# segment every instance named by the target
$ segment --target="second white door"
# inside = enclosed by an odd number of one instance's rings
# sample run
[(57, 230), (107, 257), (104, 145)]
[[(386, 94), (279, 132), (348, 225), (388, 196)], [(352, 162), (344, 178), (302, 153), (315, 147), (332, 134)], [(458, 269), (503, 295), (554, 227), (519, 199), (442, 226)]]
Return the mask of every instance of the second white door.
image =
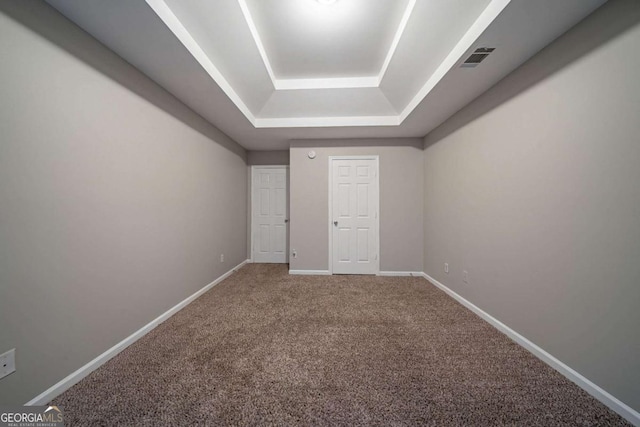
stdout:
[(332, 158), (330, 162), (331, 184), (330, 192), (331, 206), (331, 250), (332, 274), (375, 274), (379, 271), (378, 251), (378, 210), (379, 206), (378, 173), (378, 158)]
[(253, 262), (260, 263), (288, 263), (287, 243), (288, 239), (288, 213), (287, 198), (288, 188), (287, 167), (254, 167), (252, 175), (252, 204)]

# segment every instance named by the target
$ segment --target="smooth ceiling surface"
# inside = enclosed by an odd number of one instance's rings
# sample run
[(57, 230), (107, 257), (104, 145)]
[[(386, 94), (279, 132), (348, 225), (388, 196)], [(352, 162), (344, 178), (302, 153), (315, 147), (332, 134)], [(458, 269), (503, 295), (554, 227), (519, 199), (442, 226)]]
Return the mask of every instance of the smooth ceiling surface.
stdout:
[[(334, 5), (324, 6), (313, 0), (46, 0), (53, 6), (242, 145), (250, 149), (284, 149), (292, 139), (421, 137), (476, 97), (606, 1), (604, 0), (406, 0), (391, 1), (337, 0)], [(464, 69), (459, 66), (476, 47), (496, 47), (495, 52), (475, 69)], [(360, 8), (360, 13), (331, 18), (331, 7)], [(321, 25), (324, 18), (340, 20), (340, 26)], [(325, 6), (325, 18), (311, 12)], [(378, 75), (370, 76), (370, 70), (378, 69), (381, 59), (383, 63)], [(363, 55), (345, 54), (360, 47)], [(333, 37), (338, 33), (344, 41), (343, 45)], [(316, 24), (304, 23), (316, 16)]]
[(341, 0), (327, 6), (314, 0), (246, 0), (250, 12), (274, 73), (279, 78), (316, 78), (377, 76), (391, 47), (394, 36), (398, 30), (404, 13), (410, 0)]

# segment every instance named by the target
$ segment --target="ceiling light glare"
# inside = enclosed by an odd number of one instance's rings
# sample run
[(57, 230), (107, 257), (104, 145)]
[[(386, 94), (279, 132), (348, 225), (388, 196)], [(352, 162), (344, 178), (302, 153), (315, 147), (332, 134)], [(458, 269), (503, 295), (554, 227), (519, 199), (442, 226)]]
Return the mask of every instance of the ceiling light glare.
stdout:
[(338, 0), (315, 0), (319, 3), (325, 5), (330, 5), (336, 2)]

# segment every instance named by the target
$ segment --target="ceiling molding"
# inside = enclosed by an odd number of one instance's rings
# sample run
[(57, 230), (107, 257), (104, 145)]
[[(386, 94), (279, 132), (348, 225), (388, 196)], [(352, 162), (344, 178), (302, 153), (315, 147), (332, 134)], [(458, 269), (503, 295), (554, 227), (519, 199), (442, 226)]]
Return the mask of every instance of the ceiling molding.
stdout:
[(191, 54), (231, 100), (251, 123), (255, 126), (255, 117), (251, 111), (219, 70), (171, 10), (164, 0), (145, 0), (146, 2), (187, 49)]
[(402, 18), (387, 55), (378, 76), (378, 86), (383, 79), (393, 56), (394, 55), (401, 38), (414, 9), (417, 0), (409, 0), (409, 1)]
[(398, 117), (401, 124), (421, 102), (453, 67), (455, 67), (469, 49), (473, 47), (480, 36), (507, 6), (512, 0), (492, 0), (439, 66), (410, 102), (406, 106)]
[[(605, 2), (607, 0), (517, 0), (449, 0), (441, 2), (417, 1), (379, 88), (351, 88), (308, 90), (275, 90), (262, 62), (237, 0), (191, 0), (147, 0), (143, 2), (106, 2), (79, 0), (45, 0), (68, 18), (247, 149), (287, 149), (291, 140), (339, 138), (391, 138), (422, 137), (518, 67)], [(461, 69), (460, 64), (475, 48), (494, 45), (499, 53), (475, 69)], [(386, 42), (390, 44), (407, 2), (394, 9), (394, 23), (386, 27)], [(371, 80), (337, 81), (333, 85), (371, 84)], [(381, 63), (388, 45), (376, 57)], [(387, 16), (378, 14), (377, 22)]]
[(379, 87), (398, 45), (413, 11), (417, 0), (409, 0), (384, 61), (379, 73), (375, 76), (342, 77), (334, 78), (297, 78), (281, 79), (276, 76), (270, 62), (265, 48), (256, 25), (253, 19), (246, 0), (237, 0), (241, 9), (246, 22), (275, 90), (292, 90), (325, 89), (366, 88), (370, 88)]
[(358, 88), (376, 88), (380, 85), (380, 80), (378, 76), (372, 76), (370, 77), (355, 77), (333, 78), (301, 79), (275, 79), (273, 82), (276, 90), (293, 90), (316, 89), (335, 89)]
[(245, 0), (238, 0), (238, 3), (241, 9), (243, 15), (259, 52), (268, 74), (275, 88), (277, 89), (276, 84), (277, 79), (272, 68), (265, 49), (261, 39), (257, 28), (254, 22), (247, 4)]
[(366, 116), (344, 117), (307, 117), (285, 118), (256, 118), (254, 125), (257, 128), (296, 128), (319, 127), (342, 127), (347, 126), (351, 127), (372, 126), (396, 126), (400, 125), (400, 117), (396, 115), (391, 116)]
[[(508, 4), (512, 0), (492, 0), (461, 39), (420, 90), (399, 115), (377, 116), (309, 117), (286, 117), (262, 118), (256, 117), (172, 11), (164, 0), (145, 0), (154, 11), (200, 64), (210, 76), (222, 89), (255, 128), (343, 127), (378, 126), (399, 126), (447, 73), (473, 45), (478, 38)], [(383, 76), (393, 56), (415, 6), (416, 0), (409, 1), (379, 76), (311, 79), (276, 79), (257, 29), (250, 14), (246, 0), (237, 0), (270, 77), (276, 90), (365, 88), (378, 87)]]

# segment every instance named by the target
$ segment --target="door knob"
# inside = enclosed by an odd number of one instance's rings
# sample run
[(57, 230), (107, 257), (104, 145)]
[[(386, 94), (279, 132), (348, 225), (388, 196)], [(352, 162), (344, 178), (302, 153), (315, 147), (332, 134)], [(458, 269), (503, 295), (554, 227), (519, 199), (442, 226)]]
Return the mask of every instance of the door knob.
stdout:
[(284, 223), (288, 223), (289, 221), (289, 219), (284, 219)]
[(335, 221), (333, 222), (335, 227), (336, 226), (338, 225), (338, 221)]

